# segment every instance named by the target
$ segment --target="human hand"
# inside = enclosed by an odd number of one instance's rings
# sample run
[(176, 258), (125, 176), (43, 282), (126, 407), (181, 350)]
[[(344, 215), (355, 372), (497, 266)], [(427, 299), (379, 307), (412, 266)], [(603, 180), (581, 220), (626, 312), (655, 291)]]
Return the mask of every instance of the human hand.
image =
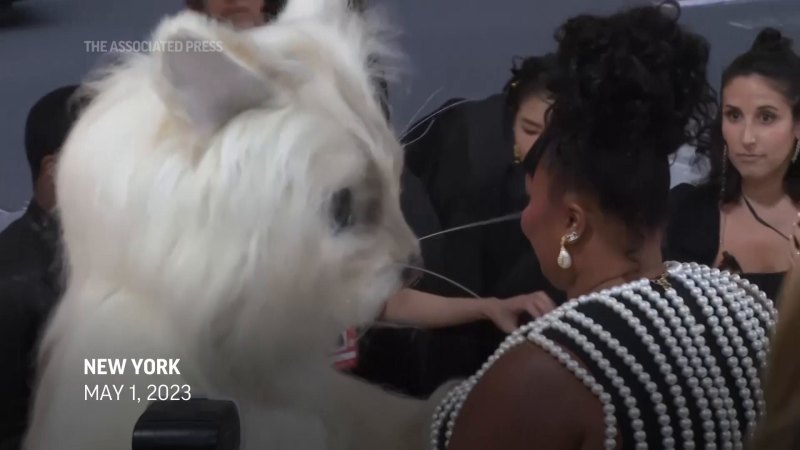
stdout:
[(555, 304), (546, 293), (540, 291), (532, 293), (520, 295), (503, 300), (493, 299), (487, 300), (485, 315), (494, 322), (497, 327), (507, 333), (511, 333), (519, 327), (519, 316), (524, 313), (528, 313), (534, 318), (541, 317), (555, 308)]

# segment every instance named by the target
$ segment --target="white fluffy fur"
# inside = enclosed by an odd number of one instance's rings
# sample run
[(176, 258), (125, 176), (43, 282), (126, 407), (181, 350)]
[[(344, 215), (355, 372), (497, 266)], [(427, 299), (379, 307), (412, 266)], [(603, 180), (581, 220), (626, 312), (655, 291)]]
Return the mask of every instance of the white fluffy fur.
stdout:
[[(26, 439), (26, 450), (129, 450), (133, 427), (147, 401), (84, 402), (84, 384), (135, 384), (144, 399), (149, 384), (190, 384), (193, 394), (236, 399), (243, 419), (243, 449), (416, 449), (424, 436), (425, 409), (416, 402), (394, 397), (334, 372), (327, 357), (337, 333), (351, 325), (372, 321), (387, 297), (401, 286), (401, 265), (419, 249), (399, 210), (400, 147), (383, 117), (373, 90), (367, 60), (381, 51), (368, 23), (335, 0), (293, 0), (278, 22), (240, 34), (188, 11), (163, 21), (152, 36), (155, 42), (210, 40), (224, 43), (224, 53), (162, 52), (133, 56), (91, 86), (95, 97), (70, 136), (61, 157), (57, 179), (59, 202), (69, 263), (68, 288), (44, 336), (31, 428)], [(180, 358), (181, 376), (83, 376), (83, 358), (143, 358)], [(335, 191), (350, 187), (355, 201), (355, 226), (338, 232), (331, 226), (330, 202)], [(377, 223), (360, 223), (360, 214), (372, 202), (380, 208)]]

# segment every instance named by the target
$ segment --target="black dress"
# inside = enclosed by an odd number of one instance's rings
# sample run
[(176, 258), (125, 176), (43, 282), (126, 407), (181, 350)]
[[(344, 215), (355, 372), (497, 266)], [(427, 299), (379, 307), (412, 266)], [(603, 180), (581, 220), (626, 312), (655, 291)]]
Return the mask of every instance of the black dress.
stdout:
[[(713, 265), (719, 252), (720, 234), (720, 216), (718, 190), (714, 185), (707, 184), (696, 187), (689, 184), (681, 184), (672, 189), (670, 196), (671, 217), (667, 230), (664, 251), (665, 259), (682, 262), (695, 262), (709, 266)], [(740, 275), (759, 286), (770, 299), (776, 300), (781, 287), (785, 272), (775, 273), (740, 273)], [(730, 265), (736, 266), (735, 255), (729, 255)], [(723, 268), (733, 271), (731, 266)]]

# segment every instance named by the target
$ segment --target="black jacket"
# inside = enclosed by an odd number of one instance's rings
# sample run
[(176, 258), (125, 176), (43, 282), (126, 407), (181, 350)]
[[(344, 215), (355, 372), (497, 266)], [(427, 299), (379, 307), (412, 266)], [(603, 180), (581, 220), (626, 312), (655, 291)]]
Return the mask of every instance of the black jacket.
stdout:
[(15, 450), (20, 448), (22, 438), (26, 430), (35, 375), (36, 348), (55, 295), (43, 284), (17, 279), (0, 281), (0, 400), (0, 450)]
[[(423, 182), (443, 230), (479, 221), (521, 212), (527, 204), (524, 169), (514, 162), (513, 149), (512, 118), (507, 110), (505, 95), (498, 94), (479, 101), (451, 100), (413, 126), (406, 137), (406, 167)], [(450, 233), (439, 238), (444, 242), (445, 274), (483, 297), (508, 297), (544, 289), (556, 297), (561, 295), (544, 279), (532, 249), (522, 232), (519, 219)], [(463, 296), (464, 292), (453, 287), (448, 295)]]
[(31, 201), (24, 215), (9, 225), (0, 235), (0, 280), (7, 280), (12, 279), (24, 281), (32, 281), (45, 284), (52, 290), (60, 290), (61, 282), (61, 263), (59, 247), (60, 229), (58, 221), (43, 211), (35, 201)]
[(60, 233), (58, 223), (42, 211), (34, 202), (32, 202), (25, 214), (6, 228), (0, 235), (0, 400), (0, 450), (19, 449), (20, 441), (26, 429), (32, 385), (34, 380), (35, 354), (39, 337), (52, 309), (60, 294), (60, 278), (61, 268), (58, 242)]

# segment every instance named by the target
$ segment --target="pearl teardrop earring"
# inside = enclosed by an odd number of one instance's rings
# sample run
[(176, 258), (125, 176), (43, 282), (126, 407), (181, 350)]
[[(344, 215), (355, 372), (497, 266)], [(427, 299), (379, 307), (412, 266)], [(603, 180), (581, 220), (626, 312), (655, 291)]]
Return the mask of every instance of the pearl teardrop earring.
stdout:
[(558, 255), (557, 262), (559, 266), (563, 269), (569, 269), (572, 265), (572, 258), (570, 254), (566, 248), (566, 244), (571, 244), (577, 241), (579, 237), (578, 233), (575, 230), (561, 237), (561, 247)]

